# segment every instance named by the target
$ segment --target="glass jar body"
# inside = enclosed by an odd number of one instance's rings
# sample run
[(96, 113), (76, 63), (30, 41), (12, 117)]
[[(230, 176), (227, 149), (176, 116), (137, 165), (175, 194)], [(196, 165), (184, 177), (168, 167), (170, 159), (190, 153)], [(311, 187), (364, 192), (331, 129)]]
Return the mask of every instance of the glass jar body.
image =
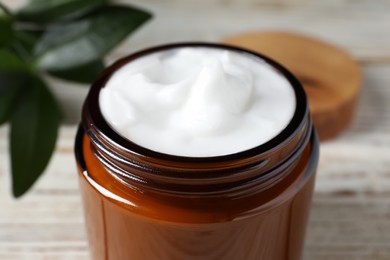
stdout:
[[(93, 260), (119, 260), (123, 259), (140, 260), (221, 260), (270, 260), (298, 260), (301, 256), (307, 219), (312, 195), (318, 158), (319, 143), (312, 126), (306, 97), (301, 85), (292, 74), (275, 62), (259, 54), (231, 46), (202, 43), (186, 43), (156, 47), (125, 57), (106, 69), (91, 88), (83, 108), (83, 120), (77, 136), (75, 149), (88, 236)], [(187, 157), (165, 154), (146, 149), (121, 136), (110, 127), (102, 115), (98, 102), (100, 91), (116, 70), (138, 58), (155, 52), (184, 47), (203, 47), (229, 50), (252, 56), (265, 62), (288, 80), (295, 92), (296, 108), (290, 123), (274, 138), (254, 148), (233, 154), (211, 157)]]
[(301, 255), (307, 219), (313, 190), (318, 153), (318, 143), (314, 132), (286, 178), (269, 188), (240, 197), (216, 196), (205, 198), (201, 196), (167, 196), (151, 191), (144, 190), (140, 187), (130, 187), (110, 174), (94, 155), (90, 139), (80, 131), (79, 144), (75, 145), (81, 149), (83, 163), (78, 162), (80, 185), (85, 212), (85, 218), (91, 250), (92, 258), (97, 260), (120, 259), (158, 259), (162, 260), (185, 259), (200, 259), (249, 260), (262, 259), (285, 260), (299, 260)]

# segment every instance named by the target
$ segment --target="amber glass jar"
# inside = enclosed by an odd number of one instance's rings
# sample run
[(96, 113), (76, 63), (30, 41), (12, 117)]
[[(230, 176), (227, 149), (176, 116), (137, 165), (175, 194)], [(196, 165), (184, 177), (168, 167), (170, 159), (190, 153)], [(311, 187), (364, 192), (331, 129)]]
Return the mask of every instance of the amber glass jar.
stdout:
[[(77, 134), (75, 149), (92, 260), (260, 260), (300, 260), (304, 239), (305, 230), (312, 194), (318, 157), (318, 141), (312, 125), (305, 94), (299, 82), (284, 68), (266, 57), (238, 48), (222, 45), (199, 43), (187, 43), (162, 46), (142, 51), (120, 60), (107, 69), (93, 85), (84, 105), (82, 123)], [(297, 104), (293, 119), (283, 131), (270, 141), (252, 149), (224, 156), (198, 158), (175, 156), (156, 152), (143, 148), (119, 135), (107, 123), (101, 113), (98, 102), (99, 92), (113, 73), (125, 64), (144, 55), (172, 48), (201, 46), (226, 49), (253, 55), (267, 62), (290, 82), (295, 92)]]

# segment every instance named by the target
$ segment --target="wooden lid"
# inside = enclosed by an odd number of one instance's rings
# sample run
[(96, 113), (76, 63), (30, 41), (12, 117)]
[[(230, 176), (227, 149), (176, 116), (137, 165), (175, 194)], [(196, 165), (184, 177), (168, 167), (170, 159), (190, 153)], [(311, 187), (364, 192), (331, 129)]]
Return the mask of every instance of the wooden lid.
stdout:
[(347, 127), (353, 118), (360, 89), (362, 78), (360, 66), (348, 53), (336, 47), (322, 41), (298, 34), (286, 32), (255, 32), (251, 33), (230, 36), (222, 40), (224, 43), (241, 47), (263, 54), (277, 61), (283, 65), (289, 70), (301, 81), (308, 96), (310, 109), (314, 124), (322, 141), (334, 137)]

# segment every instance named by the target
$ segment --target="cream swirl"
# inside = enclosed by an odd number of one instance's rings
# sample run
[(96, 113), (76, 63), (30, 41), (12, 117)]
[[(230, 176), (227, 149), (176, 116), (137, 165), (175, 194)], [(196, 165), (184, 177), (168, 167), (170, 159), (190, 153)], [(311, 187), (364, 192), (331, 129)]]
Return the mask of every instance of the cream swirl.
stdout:
[(152, 150), (173, 155), (198, 157), (217, 156), (240, 152), (262, 144), (273, 138), (284, 129), (292, 118), (295, 108), (295, 94), (290, 84), (282, 75), (261, 59), (246, 53), (203, 47), (184, 47), (177, 49), (158, 52), (139, 58), (125, 65), (114, 73), (101, 91), (99, 99), (100, 107), (105, 119), (114, 130), (134, 143)]

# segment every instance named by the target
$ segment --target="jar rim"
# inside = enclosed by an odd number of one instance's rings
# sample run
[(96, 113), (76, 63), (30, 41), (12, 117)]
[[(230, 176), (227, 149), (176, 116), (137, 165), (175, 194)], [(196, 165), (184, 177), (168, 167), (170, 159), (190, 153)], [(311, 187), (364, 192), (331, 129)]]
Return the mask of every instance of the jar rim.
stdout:
[[(294, 75), (277, 62), (266, 56), (246, 49), (234, 46), (223, 44), (200, 42), (182, 42), (178, 43), (168, 44), (150, 48), (136, 52), (118, 60), (107, 68), (92, 85), (89, 92), (83, 108), (83, 121), (85, 130), (87, 130), (88, 125), (93, 127), (96, 132), (107, 141), (114, 144), (122, 150), (137, 156), (162, 159), (172, 162), (189, 163), (195, 163), (199, 162), (206, 163), (214, 163), (238, 160), (244, 158), (253, 157), (260, 154), (263, 154), (289, 141), (289, 140), (305, 121), (308, 114), (308, 107), (306, 95), (301, 84)], [(99, 103), (99, 95), (101, 90), (116, 71), (123, 66), (136, 59), (156, 52), (164, 51), (184, 47), (201, 47), (221, 49), (242, 53), (246, 55), (250, 55), (265, 62), (284, 77), (289, 82), (295, 93), (296, 105), (294, 114), (286, 127), (278, 134), (267, 142), (246, 150), (230, 154), (204, 157), (194, 157), (175, 155), (163, 153), (149, 149), (139, 145), (124, 137), (114, 130), (107, 122), (102, 114)], [(95, 109), (88, 109), (93, 107)], [(90, 115), (86, 121), (88, 115)]]

